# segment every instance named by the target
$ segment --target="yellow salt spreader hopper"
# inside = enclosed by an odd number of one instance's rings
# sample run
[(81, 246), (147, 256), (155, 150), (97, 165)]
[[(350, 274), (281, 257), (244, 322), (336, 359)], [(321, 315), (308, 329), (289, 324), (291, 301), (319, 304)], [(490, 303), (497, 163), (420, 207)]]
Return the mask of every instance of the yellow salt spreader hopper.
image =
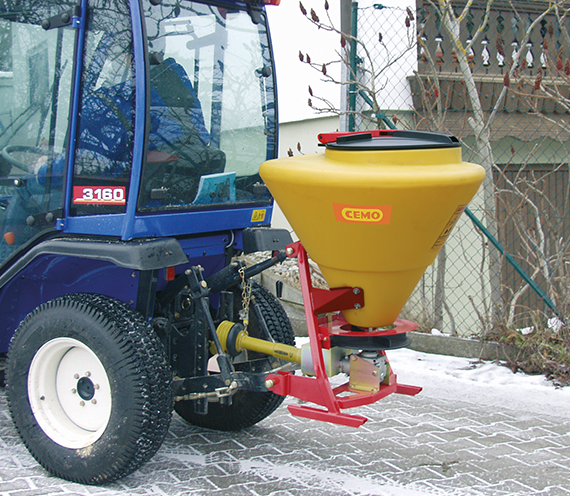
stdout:
[(462, 212), (475, 194), (484, 177), (484, 170), (480, 166), (462, 161), (460, 142), (452, 136), (423, 132), (395, 131), (372, 137), (370, 133), (342, 136), (326, 144), (325, 153), (270, 161), (263, 163), (259, 172), (311, 258), (317, 263), (330, 287), (361, 287), (364, 292), (364, 305), (360, 308), (343, 311), (345, 318), (353, 325), (366, 328), (392, 325), (427, 267), (432, 264)]
[[(298, 259), (311, 350), (301, 352), (283, 349), (263, 352), (301, 363), (304, 376), (287, 373), (269, 374), (265, 385), (274, 393), (294, 396), (327, 409), (315, 408), (304, 405), (292, 405), (288, 408), (294, 415), (358, 427), (366, 420), (363, 416), (343, 414), (342, 409), (372, 403), (391, 393), (416, 395), (422, 388), (399, 384), (387, 361), (385, 351), (409, 345), (410, 341), (406, 333), (417, 328), (417, 324), (397, 317), (428, 266), (432, 264), (466, 206), (476, 193), (485, 176), (483, 167), (462, 161), (460, 142), (455, 137), (443, 134), (411, 131), (374, 131), (366, 133), (335, 133), (319, 135), (319, 139), (325, 147), (324, 153), (267, 161), (261, 165), (260, 174), (301, 241), (287, 247), (287, 255)], [(307, 254), (317, 263), (331, 290), (315, 289), (311, 283)], [(229, 336), (232, 343), (239, 342), (243, 348), (259, 349), (260, 344), (249, 339), (237, 328)], [(345, 385), (332, 388), (328, 376), (344, 371), (351, 377)]]

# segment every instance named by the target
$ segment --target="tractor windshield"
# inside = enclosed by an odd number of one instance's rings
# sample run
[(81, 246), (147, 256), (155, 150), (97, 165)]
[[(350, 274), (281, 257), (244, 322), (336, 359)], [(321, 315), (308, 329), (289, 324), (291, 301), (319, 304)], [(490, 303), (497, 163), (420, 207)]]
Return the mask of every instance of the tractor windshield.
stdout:
[(144, 211), (198, 208), (215, 205), (225, 207), (235, 204), (267, 203), (270, 198), (258, 175), (259, 165), (269, 158), (274, 158), (276, 135), (273, 68), (271, 64), (268, 39), (263, 16), (261, 23), (255, 24), (247, 11), (189, 2), (163, 2), (154, 6), (147, 0), (143, 4), (146, 25), (150, 72), (150, 122), (147, 146), (147, 159), (144, 165), (139, 198), (139, 210)]

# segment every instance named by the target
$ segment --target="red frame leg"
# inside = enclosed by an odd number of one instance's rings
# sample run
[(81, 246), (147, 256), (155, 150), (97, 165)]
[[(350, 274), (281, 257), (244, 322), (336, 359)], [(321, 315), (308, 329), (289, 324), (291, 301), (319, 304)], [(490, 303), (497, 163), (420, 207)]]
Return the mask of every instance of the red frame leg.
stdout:
[[(339, 288), (327, 291), (313, 288), (311, 281), (307, 254), (301, 243), (297, 242), (289, 246), (290, 257), (297, 257), (310, 344), (315, 377), (298, 376), (292, 373), (269, 374), (266, 379), (271, 386), (270, 390), (279, 395), (289, 395), (325, 408), (324, 410), (303, 405), (292, 405), (287, 408), (295, 416), (324, 421), (347, 426), (358, 427), (368, 420), (361, 416), (342, 413), (342, 409), (371, 404), (392, 393), (414, 395), (422, 391), (419, 387), (398, 384), (396, 375), (390, 370), (389, 378), (380, 385), (380, 390), (375, 392), (364, 392), (351, 389), (347, 383), (333, 389), (326, 373), (322, 349), (330, 347), (331, 325), (320, 325), (317, 316), (324, 308), (328, 311), (340, 311), (363, 303), (362, 291), (353, 291), (353, 288)], [(407, 321), (400, 321), (394, 330), (378, 332), (390, 334), (412, 330), (418, 326)]]

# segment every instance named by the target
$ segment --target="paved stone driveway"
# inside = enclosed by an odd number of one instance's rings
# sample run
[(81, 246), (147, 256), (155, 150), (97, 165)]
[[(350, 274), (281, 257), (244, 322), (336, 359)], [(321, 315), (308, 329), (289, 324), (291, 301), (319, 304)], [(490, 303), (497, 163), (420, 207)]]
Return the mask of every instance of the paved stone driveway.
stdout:
[(445, 383), (427, 371), (414, 382), (406, 377), (407, 382), (425, 386), (425, 390), (416, 397), (393, 396), (357, 411), (370, 419), (362, 428), (354, 429), (294, 418), (283, 407), (257, 426), (236, 434), (226, 434), (189, 427), (178, 417), (174, 418), (169, 436), (158, 454), (140, 470), (125, 479), (105, 487), (89, 487), (68, 483), (47, 475), (28, 454), (17, 437), (7, 411), (5, 393), (0, 390), (0, 495), (21, 496), (44, 495), (256, 495), (288, 496), (296, 495), (327, 496), (350, 495), (414, 496), (435, 495), (525, 495), (570, 496), (570, 408), (543, 403), (539, 396), (519, 398), (525, 392), (510, 391), (502, 393), (494, 388), (474, 386), (464, 395), (465, 385), (451, 378)]

